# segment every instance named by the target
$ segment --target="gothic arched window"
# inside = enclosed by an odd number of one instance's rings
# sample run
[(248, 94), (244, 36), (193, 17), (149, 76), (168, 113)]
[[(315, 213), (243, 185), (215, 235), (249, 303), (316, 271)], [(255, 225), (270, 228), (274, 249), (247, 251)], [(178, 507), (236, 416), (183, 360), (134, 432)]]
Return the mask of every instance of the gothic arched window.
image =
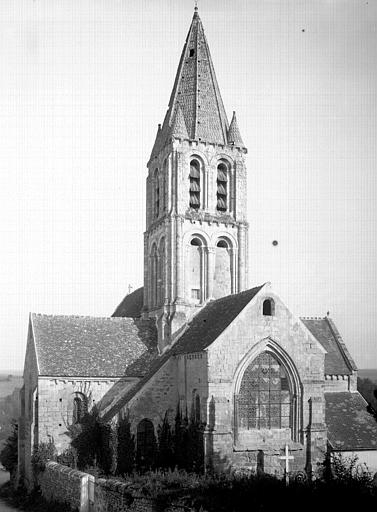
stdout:
[(200, 172), (200, 166), (198, 160), (192, 160), (190, 163), (189, 186), (189, 191), (190, 195), (189, 206), (194, 209), (199, 209), (201, 205), (200, 202), (201, 193)]
[(238, 428), (246, 430), (257, 429), (283, 429), (292, 427), (292, 392), (290, 388), (288, 377), (285, 367), (269, 352), (263, 352), (248, 366), (242, 378), (238, 398)]
[(137, 425), (136, 452), (137, 460), (139, 466), (146, 469), (152, 467), (155, 461), (156, 451), (156, 441), (153, 423), (149, 419), (144, 419)]
[(274, 316), (275, 312), (275, 304), (273, 299), (269, 298), (263, 301), (263, 315), (266, 316)]
[(159, 244), (159, 251), (157, 279), (157, 305), (163, 304), (165, 297), (165, 238), (162, 238)]
[(158, 273), (159, 269), (158, 260), (158, 252), (155, 243), (152, 248), (150, 259), (151, 277), (151, 298), (150, 296), (152, 306), (156, 306), (158, 301)]
[(220, 163), (217, 167), (217, 203), (216, 210), (223, 212), (227, 211), (228, 207), (228, 172), (227, 167), (224, 163)]
[(154, 217), (158, 219), (160, 208), (160, 189), (159, 176), (158, 169), (156, 169), (154, 175)]
[(74, 424), (79, 423), (83, 420), (84, 416), (88, 413), (88, 404), (87, 399), (85, 395), (81, 393), (76, 393), (76, 394), (73, 400), (73, 422)]

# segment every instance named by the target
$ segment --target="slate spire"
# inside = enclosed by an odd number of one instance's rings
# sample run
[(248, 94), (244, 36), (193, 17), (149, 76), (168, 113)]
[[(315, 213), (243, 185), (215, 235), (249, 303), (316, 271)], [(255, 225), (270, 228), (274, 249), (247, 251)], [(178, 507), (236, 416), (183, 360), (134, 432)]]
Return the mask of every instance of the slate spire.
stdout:
[(233, 115), (229, 129), (228, 134), (228, 142), (237, 146), (244, 147), (244, 144), (239, 130), (235, 111), (233, 111)]
[(181, 56), (167, 111), (162, 128), (162, 137), (165, 141), (171, 133), (172, 126), (176, 119), (180, 119), (181, 114), (177, 113), (178, 107), (181, 111), (187, 133), (187, 138), (222, 144), (228, 144), (227, 136), (229, 125), (217, 82), (209, 48), (204, 32), (201, 20), (196, 6), (191, 24)]

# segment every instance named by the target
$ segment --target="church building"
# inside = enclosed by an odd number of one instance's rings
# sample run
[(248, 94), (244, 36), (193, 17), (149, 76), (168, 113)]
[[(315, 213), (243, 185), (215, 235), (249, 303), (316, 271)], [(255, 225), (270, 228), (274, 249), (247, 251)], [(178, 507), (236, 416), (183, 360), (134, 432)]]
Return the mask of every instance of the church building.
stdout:
[(148, 435), (154, 436), (167, 411), (173, 419), (177, 409), (192, 411), (205, 426), (203, 436), (205, 465), (218, 471), (229, 470), (263, 471), (282, 476), (285, 467), (284, 452), (289, 450), (290, 472), (316, 473), (328, 450), (355, 454), (377, 472), (377, 425), (366, 409), (367, 404), (357, 391), (357, 369), (331, 317), (296, 318), (268, 283), (250, 286), (248, 241), (246, 148), (234, 112), (230, 124), (223, 104), (202, 22), (196, 7), (182, 53), (164, 121), (158, 128), (154, 145), (147, 164), (146, 195), (146, 229), (144, 235), (144, 286), (127, 295), (110, 318), (30, 314), (20, 428), (19, 471), (26, 483), (31, 481), (31, 453), (37, 443), (52, 439), (60, 453), (69, 445), (67, 429), (96, 404), (104, 421), (114, 422), (127, 412), (140, 450), (148, 449)]

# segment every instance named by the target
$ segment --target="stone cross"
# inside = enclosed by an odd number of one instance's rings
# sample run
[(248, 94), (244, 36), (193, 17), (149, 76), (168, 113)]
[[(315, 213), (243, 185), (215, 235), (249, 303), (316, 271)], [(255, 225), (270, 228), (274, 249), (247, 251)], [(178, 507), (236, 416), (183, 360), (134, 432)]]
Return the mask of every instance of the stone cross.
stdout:
[(128, 290), (128, 294), (130, 294), (132, 292), (133, 288), (134, 287), (130, 284), (129, 283)]
[(291, 455), (289, 455), (289, 448), (287, 443), (285, 446), (285, 455), (279, 457), (279, 459), (284, 460), (285, 460), (285, 480), (287, 486), (289, 483), (289, 461), (294, 459), (295, 458)]

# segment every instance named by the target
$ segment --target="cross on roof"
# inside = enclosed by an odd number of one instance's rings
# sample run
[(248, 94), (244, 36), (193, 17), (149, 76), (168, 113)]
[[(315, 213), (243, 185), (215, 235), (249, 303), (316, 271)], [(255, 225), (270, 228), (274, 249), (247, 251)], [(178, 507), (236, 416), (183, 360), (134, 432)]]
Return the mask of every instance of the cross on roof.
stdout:
[(279, 457), (279, 459), (284, 460), (285, 460), (285, 479), (287, 485), (289, 482), (289, 461), (294, 459), (295, 458), (291, 455), (289, 455), (289, 448), (287, 443), (285, 446), (285, 453), (284, 455)]

